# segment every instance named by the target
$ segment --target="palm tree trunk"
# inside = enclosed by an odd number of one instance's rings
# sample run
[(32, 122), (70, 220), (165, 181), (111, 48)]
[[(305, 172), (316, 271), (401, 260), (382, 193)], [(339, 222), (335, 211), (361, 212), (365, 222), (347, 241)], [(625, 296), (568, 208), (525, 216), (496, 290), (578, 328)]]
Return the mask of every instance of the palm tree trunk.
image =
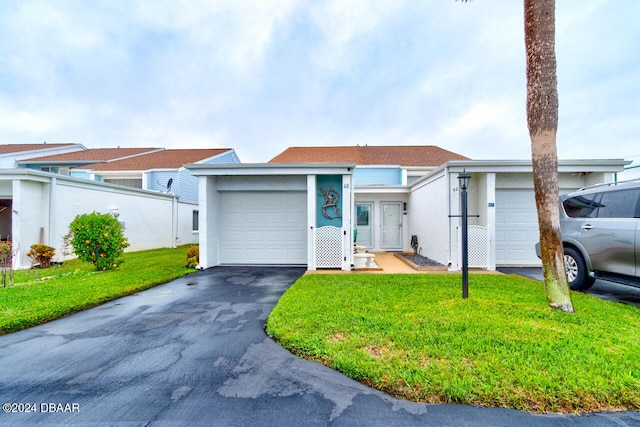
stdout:
[(532, 149), (533, 176), (538, 217), (545, 289), (549, 306), (567, 312), (574, 312), (564, 268), (564, 258), (559, 223), (558, 194), (558, 184), (557, 180), (558, 166), (556, 143), (558, 116), (558, 102), (555, 47), (555, 0), (524, 0), (524, 9), (525, 39), (527, 66), (527, 117)]

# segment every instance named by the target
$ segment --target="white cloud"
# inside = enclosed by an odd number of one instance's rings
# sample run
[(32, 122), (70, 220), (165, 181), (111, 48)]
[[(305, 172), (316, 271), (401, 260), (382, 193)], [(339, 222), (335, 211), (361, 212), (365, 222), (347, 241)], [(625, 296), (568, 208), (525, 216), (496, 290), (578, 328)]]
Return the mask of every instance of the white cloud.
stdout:
[(135, 3), (133, 22), (143, 27), (164, 31), (187, 34), (188, 41), (208, 47), (211, 61), (228, 65), (237, 71), (248, 72), (254, 67), (259, 66), (272, 40), (275, 29), (294, 11), (295, 0), (275, 0), (271, 1), (251, 0), (238, 1), (230, 0), (220, 0), (189, 2), (175, 0), (155, 2), (140, 0)]
[[(90, 1), (8, 0), (0, 4), (0, 143), (76, 140), (90, 146), (225, 146), (236, 148), (244, 161), (266, 161), (290, 145), (399, 144), (435, 144), (474, 158), (525, 158), (530, 155), (525, 116), (525, 82), (522, 2), (504, 0), (491, 2), (334, 0), (307, 2), (292, 0), (201, 0), (194, 2), (171, 0)], [(595, 0), (578, 8), (566, 2), (557, 3), (557, 42), (560, 109), (558, 144), (560, 156), (619, 156), (635, 154), (640, 131), (640, 57), (634, 53), (640, 40), (640, 28), (636, 24), (640, 3), (636, 0), (620, 0), (613, 6), (605, 0)]]
[(312, 60), (321, 67), (336, 72), (344, 72), (349, 70), (359, 59), (363, 53), (358, 51), (358, 40), (367, 37), (371, 39), (384, 30), (385, 25), (391, 17), (403, 7), (403, 0), (382, 0), (374, 2), (367, 0), (331, 0), (321, 2), (311, 9), (310, 15), (321, 36), (318, 47), (312, 52)]

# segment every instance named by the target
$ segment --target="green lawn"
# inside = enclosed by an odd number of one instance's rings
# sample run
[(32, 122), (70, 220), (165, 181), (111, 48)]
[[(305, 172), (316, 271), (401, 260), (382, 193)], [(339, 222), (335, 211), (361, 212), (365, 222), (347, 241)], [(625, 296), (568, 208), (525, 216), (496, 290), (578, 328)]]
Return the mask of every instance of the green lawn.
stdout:
[(185, 268), (187, 246), (174, 249), (161, 249), (137, 252), (125, 253), (124, 262), (118, 270), (96, 272), (91, 264), (74, 260), (66, 262), (60, 267), (15, 272), (15, 286), (0, 287), (0, 334), (12, 332), (65, 316), (84, 309), (167, 282), (195, 271)]
[(461, 300), (461, 278), (457, 275), (311, 275), (302, 277), (286, 292), (268, 319), (267, 333), (296, 354), (325, 364), (355, 379), (396, 396), (419, 402), (476, 404), (493, 407), (507, 407), (533, 412), (582, 412), (606, 410), (640, 409), (640, 308), (608, 302), (580, 293), (572, 293), (576, 314), (568, 314), (548, 308), (542, 284), (525, 278), (499, 275), (471, 275), (469, 300)]

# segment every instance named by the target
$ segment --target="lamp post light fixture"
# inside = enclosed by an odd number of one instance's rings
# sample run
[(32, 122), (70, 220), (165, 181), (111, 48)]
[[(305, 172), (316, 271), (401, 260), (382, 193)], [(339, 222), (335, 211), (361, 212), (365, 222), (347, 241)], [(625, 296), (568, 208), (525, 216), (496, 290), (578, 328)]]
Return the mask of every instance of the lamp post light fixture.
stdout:
[(471, 176), (467, 174), (464, 168), (462, 173), (458, 175), (458, 178), (461, 191), (462, 223), (462, 299), (468, 299), (468, 209), (467, 190)]

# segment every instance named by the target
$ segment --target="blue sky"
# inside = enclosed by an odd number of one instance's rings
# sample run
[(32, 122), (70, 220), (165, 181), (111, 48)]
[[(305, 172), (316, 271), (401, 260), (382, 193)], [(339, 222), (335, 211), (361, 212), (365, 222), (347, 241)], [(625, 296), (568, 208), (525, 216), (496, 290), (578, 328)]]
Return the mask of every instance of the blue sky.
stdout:
[[(89, 148), (148, 146), (175, 148), (234, 147), (243, 162), (265, 162), (289, 146), (324, 145), (436, 145), (475, 159), (527, 159), (531, 154), (525, 115), (525, 64), (522, 0), (474, 0), (467, 4), (450, 0), (329, 0), (325, 1), (259, 0), (172, 1), (168, 0), (51, 1), (2, 0), (0, 10), (0, 143), (79, 142)], [(560, 113), (557, 145), (560, 158), (625, 158), (640, 161), (640, 0), (590, 0), (583, 2), (557, 0), (556, 25)]]

